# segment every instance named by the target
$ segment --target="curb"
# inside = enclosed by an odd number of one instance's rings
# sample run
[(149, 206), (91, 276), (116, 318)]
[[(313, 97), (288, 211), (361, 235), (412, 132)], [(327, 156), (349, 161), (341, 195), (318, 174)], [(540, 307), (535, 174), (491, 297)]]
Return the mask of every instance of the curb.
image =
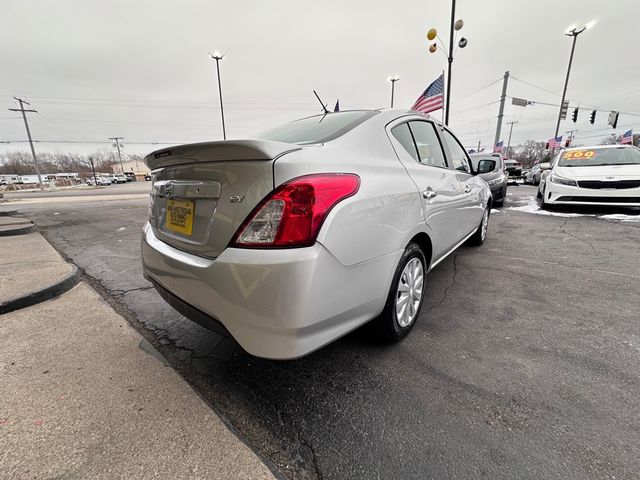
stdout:
[(41, 290), (32, 292), (0, 304), (0, 315), (40, 303), (65, 293), (79, 283), (81, 276), (80, 270), (73, 264), (71, 273), (66, 276), (61, 280)]
[(30, 224), (4, 230), (0, 227), (0, 237), (5, 236), (12, 236), (25, 234), (32, 233), (36, 231), (36, 227), (32, 222)]

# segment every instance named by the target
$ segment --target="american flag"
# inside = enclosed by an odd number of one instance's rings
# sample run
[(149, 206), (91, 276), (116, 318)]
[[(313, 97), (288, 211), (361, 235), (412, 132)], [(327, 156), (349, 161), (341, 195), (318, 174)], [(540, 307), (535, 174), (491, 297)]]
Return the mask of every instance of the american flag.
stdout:
[(562, 136), (558, 136), (560, 137), (557, 137), (549, 139), (548, 143), (549, 145), (549, 149), (559, 148), (561, 146), (562, 140)]
[(494, 153), (498, 153), (502, 152), (503, 148), (503, 141), (499, 141), (494, 147), (493, 151)]
[(621, 140), (621, 144), (628, 144), (633, 145), (633, 135), (632, 130), (629, 130), (623, 134)]
[(431, 83), (415, 102), (411, 109), (418, 112), (427, 113), (437, 110), (443, 107), (444, 76), (442, 73), (435, 81)]

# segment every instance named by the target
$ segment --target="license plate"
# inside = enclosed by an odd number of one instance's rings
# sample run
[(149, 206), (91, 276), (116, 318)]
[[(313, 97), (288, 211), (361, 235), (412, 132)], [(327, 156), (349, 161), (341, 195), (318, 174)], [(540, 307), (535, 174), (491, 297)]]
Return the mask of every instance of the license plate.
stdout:
[(191, 236), (192, 232), (194, 212), (194, 201), (178, 200), (169, 199), (167, 203), (166, 228), (174, 232), (180, 233), (187, 236)]

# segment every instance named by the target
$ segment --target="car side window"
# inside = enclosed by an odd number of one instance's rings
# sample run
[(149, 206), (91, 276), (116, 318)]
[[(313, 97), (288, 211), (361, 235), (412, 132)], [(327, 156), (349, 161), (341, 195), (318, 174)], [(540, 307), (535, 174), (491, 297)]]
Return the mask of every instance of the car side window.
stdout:
[(402, 124), (392, 128), (391, 132), (395, 138), (402, 146), (406, 151), (415, 161), (419, 161), (417, 152), (413, 138), (411, 132), (407, 123)]
[(429, 122), (419, 121), (411, 121), (409, 125), (415, 141), (419, 157), (418, 161), (422, 164), (430, 166), (443, 167), (447, 167), (444, 153), (433, 124)]
[(443, 129), (442, 132), (444, 140), (448, 147), (453, 165), (452, 168), (459, 171), (464, 171), (468, 173), (472, 173), (469, 164), (469, 160), (466, 152), (455, 137), (448, 131)]

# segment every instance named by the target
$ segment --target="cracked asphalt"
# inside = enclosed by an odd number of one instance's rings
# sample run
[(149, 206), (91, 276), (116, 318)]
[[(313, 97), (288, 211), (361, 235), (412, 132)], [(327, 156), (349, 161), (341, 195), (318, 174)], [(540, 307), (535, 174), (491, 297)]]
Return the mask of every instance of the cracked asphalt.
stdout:
[(480, 248), (463, 247), (428, 274), (424, 311), (412, 333), (401, 344), (383, 344), (374, 339), (365, 327), (305, 358), (285, 363), (252, 358), (232, 341), (193, 324), (168, 307), (142, 277), (139, 253), (141, 230), (147, 211), (146, 199), (89, 202), (79, 196), (64, 203), (20, 206), (58, 250), (82, 269), (88, 279), (166, 358), (254, 450), (278, 469), (284, 478), (365, 479), (486, 478), (499, 479), (640, 479), (640, 222), (606, 220), (595, 215), (568, 217), (530, 213), (510, 209), (531, 201), (535, 194), (534, 187), (512, 185), (505, 207), (492, 214), (487, 242)]

